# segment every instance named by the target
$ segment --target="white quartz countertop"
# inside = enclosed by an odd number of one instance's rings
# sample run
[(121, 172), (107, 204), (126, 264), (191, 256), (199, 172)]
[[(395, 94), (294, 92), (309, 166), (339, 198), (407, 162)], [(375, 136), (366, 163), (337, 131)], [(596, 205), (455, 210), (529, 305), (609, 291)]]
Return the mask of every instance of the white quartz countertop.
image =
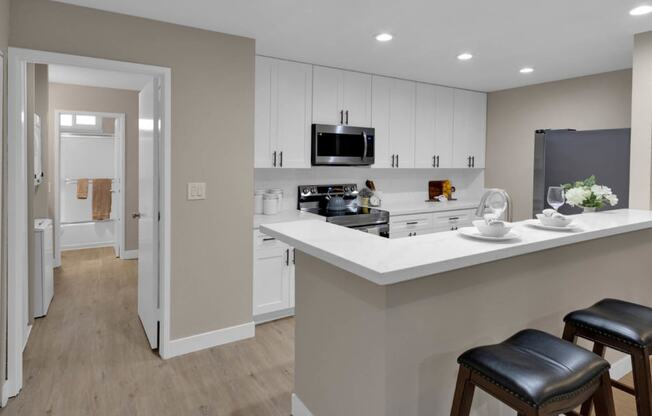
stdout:
[(388, 285), (484, 263), (614, 235), (652, 228), (652, 211), (623, 209), (574, 216), (575, 231), (553, 231), (536, 228), (523, 222), (515, 223), (514, 231), (521, 235), (520, 239), (500, 242), (471, 239), (453, 231), (422, 235), (399, 239), (388, 239), (321, 221), (306, 221), (271, 224), (262, 226), (260, 230), (306, 253), (380, 285)]
[(254, 215), (254, 229), (258, 229), (262, 225), (289, 222), (312, 220), (318, 220), (325, 221), (324, 217), (318, 215), (300, 211), (296, 209), (292, 209), (290, 210), (285, 210), (281, 211), (277, 214), (271, 215)]
[(400, 202), (383, 203), (379, 209), (387, 211), (392, 215), (403, 215), (440, 212), (470, 209), (476, 209), (479, 205), (479, 200), (460, 200), (441, 202), (428, 202), (424, 201)]

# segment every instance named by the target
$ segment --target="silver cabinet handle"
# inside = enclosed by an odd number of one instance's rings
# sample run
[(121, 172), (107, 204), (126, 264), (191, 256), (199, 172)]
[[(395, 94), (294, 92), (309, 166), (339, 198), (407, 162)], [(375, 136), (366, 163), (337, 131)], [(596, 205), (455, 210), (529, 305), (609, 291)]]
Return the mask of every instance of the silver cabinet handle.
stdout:
[(342, 109), (340, 112), (340, 124), (344, 124), (344, 112)]
[(396, 168), (399, 168), (399, 156), (397, 153), (396, 158)]
[(263, 238), (264, 243), (265, 242), (268, 241), (272, 241), (276, 240), (276, 238), (272, 238), (270, 237), (268, 238)]
[(283, 151), (281, 151), (279, 155), (280, 157), (280, 167), (283, 167)]
[(439, 168), (440, 166), (440, 158), (438, 154), (436, 157), (436, 167)]
[(415, 221), (411, 222), (407, 222), (406, 225), (417, 225), (418, 223), (418, 221)]
[(471, 165), (471, 156), (469, 156), (468, 159), (468, 165), (467, 165), (470, 169)]
[(133, 213), (132, 216), (133, 219), (138, 219), (142, 218), (142, 214), (140, 213)]
[(396, 167), (395, 166), (395, 155), (392, 155), (392, 168)]
[(296, 249), (293, 248), (292, 251), (292, 263), (295, 264), (296, 264)]
[(432, 166), (434, 167), (438, 167), (436, 165), (436, 156), (433, 156), (433, 162)]
[(454, 221), (459, 220), (459, 217), (451, 217), (450, 216), (449, 221)]
[(290, 249), (286, 249), (286, 266), (289, 266), (290, 253)]
[(275, 150), (273, 153), (273, 167), (276, 167), (277, 161), (277, 153)]
[(474, 167), (475, 167), (475, 158), (473, 155), (471, 158), (471, 166)]
[(349, 112), (347, 109), (345, 113), (346, 117), (346, 123), (348, 126), (349, 122)]

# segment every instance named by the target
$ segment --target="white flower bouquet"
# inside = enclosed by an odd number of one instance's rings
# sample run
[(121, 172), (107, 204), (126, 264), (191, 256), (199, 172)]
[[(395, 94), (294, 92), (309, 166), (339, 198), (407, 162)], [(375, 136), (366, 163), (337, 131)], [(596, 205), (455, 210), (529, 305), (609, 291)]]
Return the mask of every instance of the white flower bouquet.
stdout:
[(578, 181), (572, 184), (566, 184), (562, 185), (565, 191), (566, 202), (571, 206), (576, 206), (584, 208), (595, 209), (601, 208), (606, 204), (613, 206), (618, 205), (618, 198), (609, 187), (596, 184), (596, 179), (593, 175), (583, 181)]

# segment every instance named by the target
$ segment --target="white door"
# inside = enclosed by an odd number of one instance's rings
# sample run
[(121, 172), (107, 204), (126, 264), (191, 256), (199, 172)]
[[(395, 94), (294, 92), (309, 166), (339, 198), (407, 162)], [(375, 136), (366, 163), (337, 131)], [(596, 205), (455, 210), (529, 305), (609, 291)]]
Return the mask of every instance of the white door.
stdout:
[(122, 208), (124, 205), (123, 201), (122, 182), (122, 146), (123, 138), (121, 134), (122, 130), (120, 118), (116, 118), (114, 124), (114, 180), (112, 186), (112, 202), (113, 206), (112, 210), (114, 218), (114, 250), (116, 257), (121, 257), (121, 250), (125, 249), (120, 245), (123, 240), (122, 235), (124, 231), (122, 225)]
[(272, 88), (273, 68), (274, 62), (272, 59), (263, 57), (256, 57), (255, 66), (255, 159), (254, 163), (256, 168), (269, 168), (273, 167), (273, 152), (276, 151), (275, 144), (272, 140), (272, 98), (273, 100)]
[(375, 130), (375, 141), (374, 145), (375, 151), (375, 160), (372, 168), (389, 168), (393, 167), (393, 156), (390, 152), (390, 115), (391, 85), (392, 81), (390, 78), (374, 76), (372, 82), (372, 126)]
[(159, 110), (160, 84), (158, 79), (153, 79), (139, 94), (139, 211), (136, 215), (139, 219), (139, 236), (138, 285), (138, 313), (147, 337), (152, 348), (158, 348), (159, 296), (158, 236), (158, 144), (160, 136), (161, 119)]
[(414, 144), (415, 108), (415, 82), (393, 79), (392, 83), (390, 103), (390, 153), (396, 155), (395, 166), (399, 168), (414, 168)]
[(363, 127), (371, 127), (372, 76), (367, 74), (347, 71), (342, 71), (342, 102), (341, 106), (344, 111), (344, 124), (352, 126)]
[(486, 94), (461, 90), (455, 90), (454, 107), (454, 149), (453, 153), (454, 161), (454, 167), (459, 168), (466, 168), (471, 167), (480, 168), (484, 168), (486, 131)]
[(327, 124), (332, 125), (343, 124), (343, 109), (341, 105), (342, 71), (335, 69), (317, 66), (313, 66), (313, 112), (312, 119), (314, 124)]
[(427, 84), (417, 83), (416, 102), (415, 143), (415, 168), (452, 168), (453, 140), (453, 110), (454, 94), (454, 89)]
[(276, 99), (272, 104), (272, 118), (276, 117), (276, 121), (271, 123), (276, 126), (276, 140), (278, 153), (278, 166), (285, 168), (310, 168), (311, 164), (310, 154), (311, 140), (312, 92), (312, 66), (304, 64), (278, 60), (276, 64)]
[(273, 248), (259, 248), (255, 250), (253, 290), (253, 315), (255, 316), (283, 310), (291, 307), (290, 294), (290, 280), (291, 248), (281, 243), (276, 242)]

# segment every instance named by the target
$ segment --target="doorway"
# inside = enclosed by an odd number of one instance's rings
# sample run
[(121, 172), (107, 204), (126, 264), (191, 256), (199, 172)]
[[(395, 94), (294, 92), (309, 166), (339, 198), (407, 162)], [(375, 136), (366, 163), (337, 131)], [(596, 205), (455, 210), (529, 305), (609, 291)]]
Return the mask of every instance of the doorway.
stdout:
[[(147, 76), (149, 81), (139, 94), (139, 100), (144, 109), (139, 121), (139, 150), (144, 149), (139, 155), (139, 182), (150, 190), (139, 194), (138, 211), (132, 214), (138, 219), (139, 245), (147, 247), (145, 252), (139, 251), (138, 289), (149, 293), (138, 294), (138, 314), (151, 348), (158, 348), (159, 355), (165, 359), (169, 343), (169, 282), (170, 184), (171, 70), (167, 68), (23, 49), (9, 48), (9, 116), (7, 213), (9, 220), (7, 235), (12, 244), (8, 245), (8, 329), (7, 380), (1, 393), (2, 404), (9, 397), (17, 395), (23, 384), (23, 351), (31, 327), (25, 324), (26, 304), (30, 301), (26, 290), (30, 264), (29, 252), (28, 193), (32, 185), (28, 177), (28, 131), (31, 124), (26, 121), (27, 107), (27, 64), (54, 65), (67, 65), (81, 68)], [(141, 263), (148, 266), (144, 271)], [(144, 201), (141, 195), (150, 199)]]

